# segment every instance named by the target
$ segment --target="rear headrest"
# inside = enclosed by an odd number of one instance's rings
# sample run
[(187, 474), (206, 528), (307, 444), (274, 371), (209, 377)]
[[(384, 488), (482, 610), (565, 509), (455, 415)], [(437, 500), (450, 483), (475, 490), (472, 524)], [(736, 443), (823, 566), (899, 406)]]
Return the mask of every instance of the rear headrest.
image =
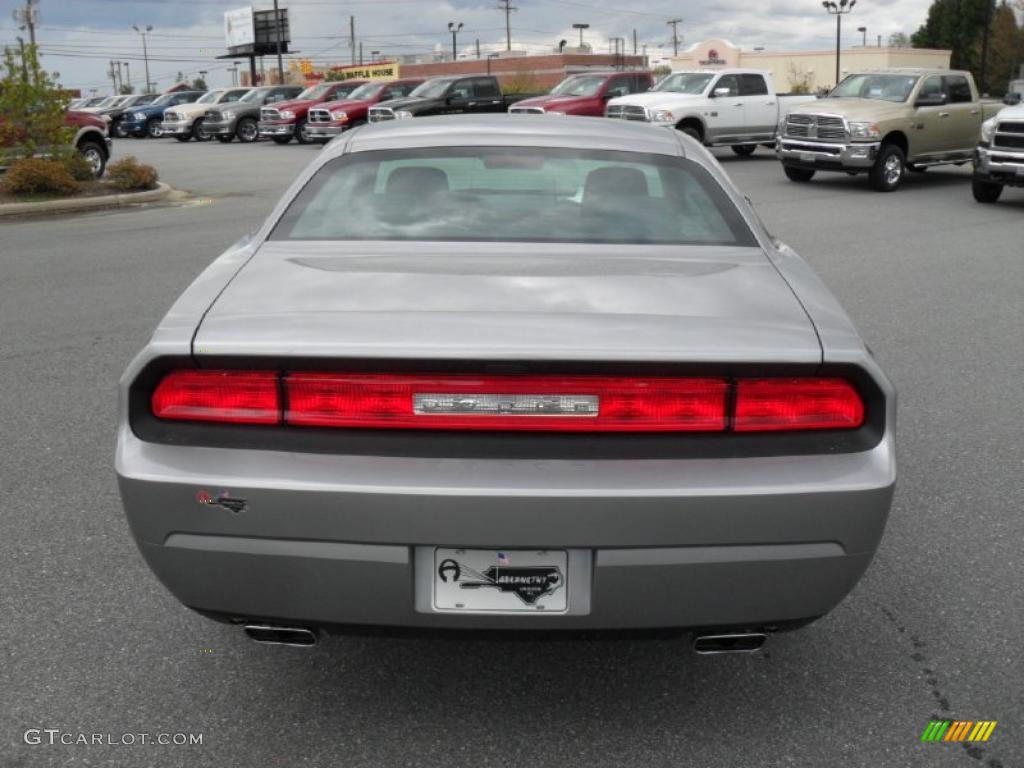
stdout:
[(637, 169), (624, 167), (603, 167), (591, 171), (587, 176), (584, 187), (583, 201), (584, 205), (610, 199), (614, 200), (641, 197), (646, 197), (650, 194), (645, 173)]
[(447, 174), (441, 169), (430, 167), (413, 167), (398, 168), (392, 171), (387, 179), (386, 190), (388, 194), (416, 195), (425, 197), (450, 190)]

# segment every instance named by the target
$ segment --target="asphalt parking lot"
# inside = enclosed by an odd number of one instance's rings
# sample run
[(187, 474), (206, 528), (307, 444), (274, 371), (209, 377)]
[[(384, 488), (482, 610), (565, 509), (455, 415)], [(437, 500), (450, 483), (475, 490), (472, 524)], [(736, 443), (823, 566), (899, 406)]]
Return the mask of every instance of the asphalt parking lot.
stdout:
[[(968, 169), (931, 170), (890, 196), (871, 192), (863, 179), (827, 174), (807, 186), (790, 183), (767, 150), (745, 160), (719, 152), (724, 165), (776, 235), (802, 252), (841, 299), (900, 392), (899, 485), (886, 537), (868, 574), (836, 611), (803, 631), (775, 637), (759, 655), (697, 657), (679, 640), (566, 641), (334, 637), (311, 650), (255, 645), (235, 629), (202, 619), (179, 605), (144, 566), (123, 519), (113, 471), (116, 381), (173, 299), (221, 250), (257, 225), (318, 148), (122, 139), (114, 150), (157, 165), (164, 180), (192, 194), (188, 201), (136, 210), (0, 223), (0, 376), (3, 440), (0, 450), (0, 648), (0, 764), (7, 766), (577, 766), (1024, 766), (1024, 502), (1024, 310), (1024, 190), (1008, 190), (999, 206), (980, 206), (971, 199)], [(76, 734), (202, 733), (202, 746), (27, 744), (25, 730), (50, 728)], [(921, 734), (930, 719), (998, 720), (986, 745), (922, 744)]]

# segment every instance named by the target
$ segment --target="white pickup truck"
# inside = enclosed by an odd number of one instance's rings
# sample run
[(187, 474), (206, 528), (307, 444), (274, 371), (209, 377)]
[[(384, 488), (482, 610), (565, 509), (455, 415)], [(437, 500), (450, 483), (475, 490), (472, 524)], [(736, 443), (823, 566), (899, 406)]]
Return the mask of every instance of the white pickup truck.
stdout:
[(779, 124), (794, 106), (817, 99), (812, 95), (776, 95), (771, 74), (765, 71), (742, 69), (676, 71), (662, 79), (651, 91), (612, 99), (607, 103), (605, 117), (648, 122), (675, 128), (702, 142), (706, 146), (731, 146), (736, 155), (751, 155), (759, 144), (775, 144)]

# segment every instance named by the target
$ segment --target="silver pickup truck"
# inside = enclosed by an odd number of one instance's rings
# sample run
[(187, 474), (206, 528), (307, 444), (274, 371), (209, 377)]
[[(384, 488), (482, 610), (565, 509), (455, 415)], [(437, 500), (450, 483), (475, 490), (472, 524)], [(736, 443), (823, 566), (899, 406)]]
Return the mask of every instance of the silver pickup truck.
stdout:
[(982, 203), (994, 203), (999, 199), (1005, 186), (1024, 187), (1024, 105), (1018, 105), (1003, 110), (983, 124), (980, 131), (981, 140), (976, 150), (974, 160), (973, 193), (976, 200)]

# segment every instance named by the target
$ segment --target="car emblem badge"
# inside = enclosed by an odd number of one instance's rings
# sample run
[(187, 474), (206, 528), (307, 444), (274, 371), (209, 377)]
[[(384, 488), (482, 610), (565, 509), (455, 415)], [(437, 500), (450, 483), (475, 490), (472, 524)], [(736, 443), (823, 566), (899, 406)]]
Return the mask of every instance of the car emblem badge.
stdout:
[[(442, 561), (438, 567), (438, 575), (443, 583), (458, 583), (461, 589), (474, 589), (491, 588), (507, 593), (513, 593), (527, 605), (535, 605), (540, 598), (552, 594), (564, 585), (564, 578), (560, 568), (556, 566), (522, 566), (518, 567), (502, 564), (490, 567), (480, 573), (450, 558)], [(499, 553), (499, 562), (510, 562), (507, 553)]]

